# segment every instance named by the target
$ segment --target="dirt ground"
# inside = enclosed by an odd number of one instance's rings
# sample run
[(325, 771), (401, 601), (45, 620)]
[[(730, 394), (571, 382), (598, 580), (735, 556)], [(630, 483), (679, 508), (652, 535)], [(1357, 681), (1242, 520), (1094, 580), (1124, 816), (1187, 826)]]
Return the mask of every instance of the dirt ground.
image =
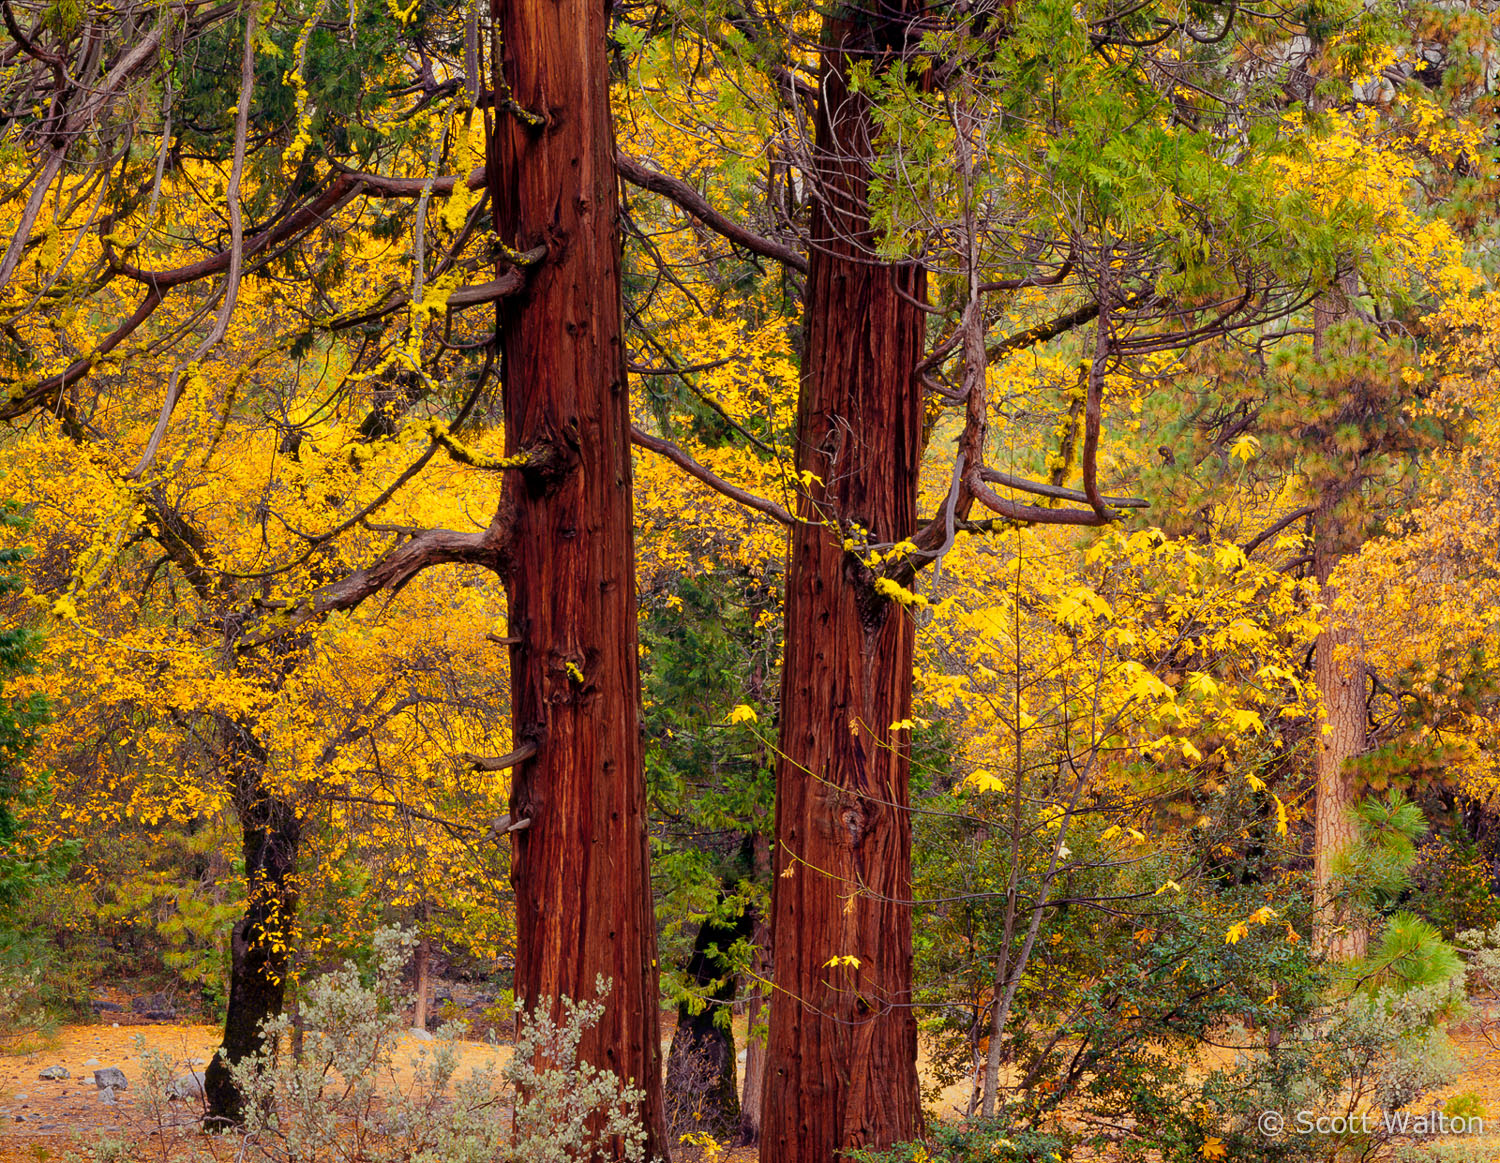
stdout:
[[(137, 1145), (137, 1158), (150, 1159), (155, 1153), (154, 1130), (142, 1099), (139, 1036), (147, 1047), (168, 1056), (182, 1073), (190, 1067), (201, 1069), (217, 1046), (221, 1031), (214, 1026), (189, 1024), (102, 1024), (64, 1026), (50, 1044), (25, 1055), (0, 1056), (0, 1163), (61, 1163), (70, 1153), (85, 1154), (91, 1144), (107, 1138)], [(1473, 1092), (1484, 1108), (1492, 1133), (1460, 1141), (1472, 1160), (1500, 1160), (1500, 1054), (1474, 1031), (1461, 1029), (1454, 1033), (1465, 1063), (1463, 1076), (1431, 1097), (1435, 1107), (1456, 1093)], [(480, 1065), (503, 1065), (510, 1049), (473, 1041), (460, 1043), (460, 1074)], [(130, 1084), (113, 1105), (100, 1101), (92, 1071), (114, 1066), (125, 1072)], [(939, 1117), (950, 1118), (961, 1109), (966, 1096), (963, 1086), (948, 1087), (935, 1106)], [(195, 1105), (174, 1102), (170, 1107), (178, 1133), (188, 1134), (196, 1124)], [(50, 1066), (63, 1066), (71, 1075), (66, 1081), (43, 1081), (37, 1074)], [(422, 1044), (415, 1037), (406, 1037), (397, 1058), (403, 1062), (415, 1057)], [(754, 1151), (732, 1151), (726, 1163), (753, 1163)]]
[[(64, 1026), (50, 1045), (21, 1056), (0, 1057), (0, 1163), (45, 1163), (49, 1159), (61, 1160), (71, 1151), (80, 1152), (99, 1138), (138, 1142), (154, 1131), (142, 1095), (141, 1044), (170, 1058), (179, 1074), (202, 1069), (223, 1036), (220, 1027), (190, 1024), (101, 1024)], [(459, 1074), (482, 1065), (502, 1066), (509, 1056), (509, 1047), (466, 1041), (459, 1045)], [(129, 1083), (112, 1104), (101, 1102), (92, 1072), (109, 1067), (122, 1069)], [(176, 1128), (194, 1128), (201, 1109), (197, 1103), (173, 1102), (169, 1108)], [(409, 1035), (397, 1055), (398, 1063), (413, 1059), (423, 1044)], [(37, 1075), (51, 1066), (63, 1066), (71, 1076), (65, 1081), (44, 1081)]]

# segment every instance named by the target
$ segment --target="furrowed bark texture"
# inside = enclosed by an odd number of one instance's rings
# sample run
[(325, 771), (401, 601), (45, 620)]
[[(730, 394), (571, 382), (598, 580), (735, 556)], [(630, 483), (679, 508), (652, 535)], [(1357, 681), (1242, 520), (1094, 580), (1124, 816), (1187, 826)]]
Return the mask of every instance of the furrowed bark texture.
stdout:
[(504, 569), (508, 600), (514, 744), (535, 743), (537, 754), (514, 768), (510, 814), (532, 824), (514, 834), (512, 873), (518, 924), (515, 990), (525, 1006), (558, 1005), (558, 997), (594, 998), (600, 976), (611, 981), (604, 1017), (581, 1043), (583, 1057), (643, 1089), (648, 1158), (667, 1158), (662, 1097), (656, 953), (640, 741), (628, 399), (623, 345), (616, 179), (606, 56), (607, 11), (597, 0), (490, 0), (503, 60), (496, 66), (515, 101), (542, 123), (498, 110), (488, 164), (497, 233), (519, 251), (547, 248), (524, 293), (498, 305), (507, 450), (550, 448), (543, 468), (508, 473), (502, 503), (511, 524)]
[[(816, 129), (815, 197), (806, 303), (808, 344), (799, 406), (797, 468), (816, 476), (801, 496), (788, 565), (774, 856), (772, 939), (776, 987), (772, 998), (760, 1157), (764, 1163), (827, 1163), (851, 1148), (879, 1148), (918, 1136), (920, 1120), (911, 978), (909, 751), (903, 734), (889, 728), (911, 714), (913, 625), (900, 606), (875, 592), (873, 574), (841, 544), (856, 522), (873, 542), (899, 542), (914, 532), (921, 447), (921, 392), (914, 372), (923, 348), (923, 316), (900, 292), (921, 302), (926, 292), (920, 268), (876, 262), (866, 199), (873, 155), (871, 117), (865, 98), (849, 91), (847, 77), (856, 59), (877, 59), (905, 23), (899, 15), (850, 10), (824, 23), (821, 108)], [(830, 967), (832, 957), (858, 959)]]
[[(1356, 828), (1350, 817), (1357, 793), (1355, 777), (1345, 769), (1348, 761), (1365, 752), (1367, 745), (1367, 697), (1363, 642), (1356, 626), (1346, 617), (1331, 613), (1337, 595), (1329, 580), (1344, 554), (1358, 549), (1358, 539), (1338, 511), (1348, 485), (1328, 487), (1312, 513), (1313, 571), (1331, 620), (1314, 645), (1314, 669), (1324, 711), (1317, 742), (1314, 854), (1314, 944), (1333, 960), (1354, 960), (1366, 954), (1367, 934), (1362, 925), (1351, 924), (1333, 896), (1333, 875), (1336, 858), (1356, 841)], [(1313, 305), (1314, 353), (1323, 352), (1327, 329), (1350, 313), (1350, 297), (1357, 289), (1358, 279), (1352, 270), (1341, 276), (1336, 285)]]
[[(1367, 748), (1367, 691), (1362, 639), (1356, 627), (1336, 615), (1318, 638), (1314, 648), (1314, 671), (1325, 714), (1316, 745), (1315, 872), (1315, 934), (1317, 946), (1335, 960), (1352, 960), (1365, 955), (1367, 934), (1362, 926), (1350, 924), (1331, 893), (1336, 857), (1356, 841), (1356, 828), (1349, 815), (1357, 800), (1355, 777), (1345, 769), (1348, 761), (1362, 754)], [(1323, 589), (1322, 601), (1330, 607), (1337, 595), (1327, 581), (1338, 562), (1338, 530), (1333, 527), (1332, 503), (1325, 501), (1314, 514), (1314, 573)]]

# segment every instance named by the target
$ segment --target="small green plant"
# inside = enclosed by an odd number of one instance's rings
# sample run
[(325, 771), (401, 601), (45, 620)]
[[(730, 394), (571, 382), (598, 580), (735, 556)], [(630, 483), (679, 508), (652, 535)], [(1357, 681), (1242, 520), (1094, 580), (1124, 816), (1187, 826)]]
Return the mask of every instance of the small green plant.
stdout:
[(930, 1127), (930, 1142), (899, 1143), (884, 1151), (853, 1151), (849, 1157), (859, 1163), (1053, 1163), (1067, 1158), (1072, 1143), (1058, 1135), (1014, 1128), (1002, 1118), (957, 1123), (935, 1122)]
[(1467, 1120), (1476, 1118), (1483, 1120), (1488, 1119), (1488, 1112), (1480, 1096), (1471, 1089), (1455, 1095), (1446, 1100), (1443, 1107), (1444, 1113), (1455, 1119), (1461, 1118)]

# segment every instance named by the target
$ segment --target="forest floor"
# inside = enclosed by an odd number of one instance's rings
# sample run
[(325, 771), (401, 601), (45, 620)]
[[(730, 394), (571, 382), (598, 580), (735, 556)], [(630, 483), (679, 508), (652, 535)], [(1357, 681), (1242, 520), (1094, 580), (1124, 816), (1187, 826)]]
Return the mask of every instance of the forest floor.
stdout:
[[(123, 1024), (102, 1023), (62, 1026), (45, 1045), (34, 1045), (29, 1052), (0, 1058), (0, 1163), (63, 1163), (70, 1155), (92, 1157), (92, 1146), (109, 1140), (126, 1147), (124, 1157), (142, 1161), (183, 1157), (187, 1152), (163, 1151), (162, 1129), (168, 1138), (195, 1136), (197, 1103), (171, 1102), (167, 1127), (158, 1129), (142, 1091), (141, 1049), (156, 1051), (171, 1059), (180, 1072), (201, 1068), (217, 1047), (221, 1031), (215, 1026), (171, 1023)], [(1480, 1036), (1460, 1028), (1454, 1035), (1465, 1065), (1461, 1078), (1431, 1095), (1430, 1105), (1440, 1108), (1445, 1098), (1472, 1091), (1489, 1116), (1490, 1135), (1446, 1140), (1474, 1160), (1500, 1160), (1500, 1054)], [(458, 1045), (460, 1076), (476, 1066), (502, 1066), (511, 1052), (508, 1046), (466, 1040)], [(93, 1080), (93, 1070), (117, 1066), (130, 1081), (113, 1105), (101, 1101)], [(968, 1094), (962, 1084), (945, 1089), (933, 1109), (940, 1119), (957, 1118)], [(62, 1081), (42, 1081), (38, 1073), (51, 1065), (66, 1067), (71, 1077)], [(398, 1055), (399, 1061), (410, 1061), (424, 1043), (407, 1036)], [(738, 1148), (727, 1155), (725, 1163), (753, 1163), (755, 1152)]]

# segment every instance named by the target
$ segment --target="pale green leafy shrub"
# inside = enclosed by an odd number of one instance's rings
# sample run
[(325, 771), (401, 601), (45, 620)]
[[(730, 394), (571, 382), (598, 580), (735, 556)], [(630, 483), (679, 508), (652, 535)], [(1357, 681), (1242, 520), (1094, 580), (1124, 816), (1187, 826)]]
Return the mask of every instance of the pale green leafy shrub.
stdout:
[[(459, 1078), (456, 1040), (463, 1026), (451, 1023), (402, 1063), (397, 1057), (407, 1026), (400, 981), (411, 937), (391, 929), (376, 935), (376, 977), (367, 987), (352, 964), (318, 978), (308, 986), (300, 1008), (304, 1031), (301, 1056), (291, 1054), (291, 1021), (283, 1014), (265, 1025), (267, 1051), (235, 1066), (234, 1075), (246, 1098), (243, 1157), (274, 1163), (341, 1163), (353, 1157), (372, 1163), (490, 1163), (503, 1159), (523, 1159), (530, 1163), (569, 1163), (595, 1158), (596, 1144), (607, 1140), (622, 1163), (643, 1163), (645, 1134), (634, 1114), (643, 1095), (610, 1072), (578, 1061), (579, 1040), (603, 1015), (603, 1002), (562, 999), (560, 1022), (542, 1015), (523, 1022), (512, 1058), (503, 1070), (482, 1066)], [(602, 999), (609, 987), (602, 978), (595, 988)]]

